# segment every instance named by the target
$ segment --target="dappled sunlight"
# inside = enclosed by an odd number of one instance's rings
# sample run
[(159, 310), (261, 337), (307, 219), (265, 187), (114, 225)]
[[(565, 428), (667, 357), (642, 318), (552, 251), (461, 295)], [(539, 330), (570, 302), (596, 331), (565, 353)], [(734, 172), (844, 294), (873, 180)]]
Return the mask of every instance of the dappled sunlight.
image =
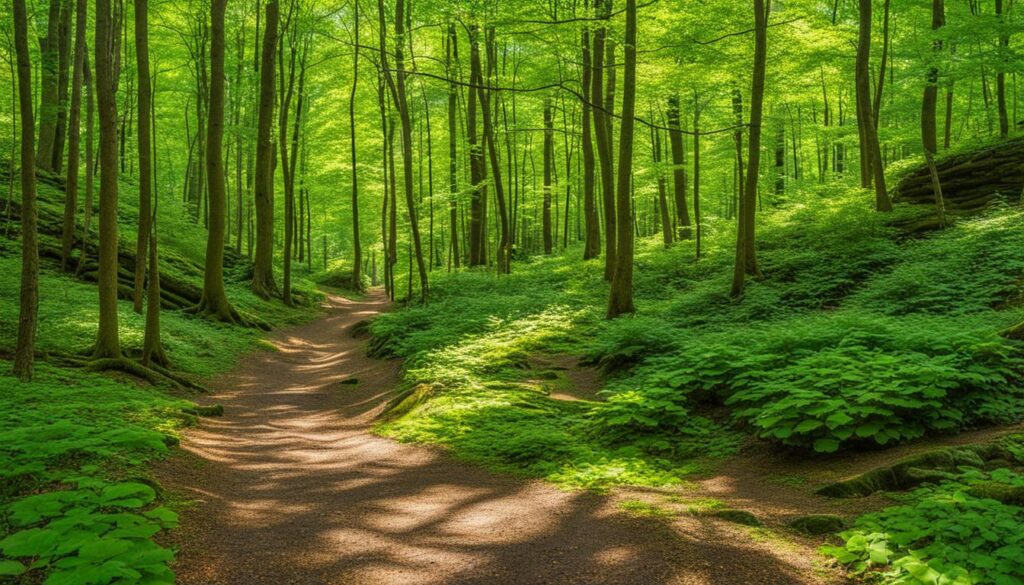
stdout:
[[(565, 492), (536, 481), (527, 482), (454, 461), (437, 449), (405, 445), (369, 433), (374, 417), (396, 382), (397, 362), (367, 360), (360, 345), (342, 330), (350, 320), (378, 311), (382, 303), (373, 300), (346, 306), (362, 308), (326, 327), (294, 329), (279, 340), (280, 351), (256, 353), (241, 364), (238, 371), (214, 382), (215, 400), (225, 404), (225, 417), (205, 420), (182, 444), (191, 456), (166, 463), (161, 475), (196, 504), (184, 513), (198, 537), (181, 538), (178, 569), (182, 584), (281, 583), (275, 576), (290, 575), (288, 582), (330, 584), (566, 583), (731, 583), (729, 568), (701, 565), (699, 559), (710, 553), (724, 559), (748, 544), (731, 539), (689, 544), (663, 525), (623, 517), (606, 498), (587, 492)], [(744, 551), (744, 561), (770, 567), (787, 582), (801, 583), (800, 572), (768, 553)], [(339, 384), (351, 376), (357, 383)]]

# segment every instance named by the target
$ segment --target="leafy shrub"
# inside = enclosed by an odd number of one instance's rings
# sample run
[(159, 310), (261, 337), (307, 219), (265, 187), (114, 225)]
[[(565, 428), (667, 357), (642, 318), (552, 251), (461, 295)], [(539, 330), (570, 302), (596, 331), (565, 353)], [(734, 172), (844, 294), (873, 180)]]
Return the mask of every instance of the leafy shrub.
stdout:
[(881, 570), (885, 583), (904, 585), (969, 585), (987, 583), (1011, 585), (1024, 582), (1024, 533), (1019, 529), (1024, 521), (1024, 508), (970, 495), (969, 485), (989, 480), (1024, 487), (1024, 477), (1005, 468), (989, 473), (969, 469), (957, 480), (918, 489), (906, 496), (907, 503), (863, 516), (857, 520), (853, 529), (841, 534), (844, 543), (840, 546), (826, 546), (823, 550), (858, 573), (873, 569)]

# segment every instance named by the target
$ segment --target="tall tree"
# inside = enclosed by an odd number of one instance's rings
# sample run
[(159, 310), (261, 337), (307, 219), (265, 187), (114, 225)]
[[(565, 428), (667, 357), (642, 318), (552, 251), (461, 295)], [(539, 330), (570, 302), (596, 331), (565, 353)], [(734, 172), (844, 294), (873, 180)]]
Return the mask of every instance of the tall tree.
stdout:
[[(495, 198), (498, 207), (500, 232), (497, 254), (497, 267), (499, 273), (509, 273), (511, 269), (511, 247), (508, 216), (501, 177), (501, 170), (491, 108), (491, 90), (483, 89), (478, 92), (481, 107), (483, 122), (483, 134), (490, 162)], [(487, 83), (493, 87), (493, 75), (496, 59), (496, 53), (494, 49), (494, 29), (490, 27), (487, 31), (488, 72)]]
[(99, 299), (99, 317), (97, 338), (93, 353), (94, 357), (100, 359), (121, 359), (121, 351), (118, 327), (118, 215), (118, 135), (115, 91), (116, 79), (115, 62), (113, 53), (115, 29), (110, 0), (95, 0), (95, 77), (99, 119), (99, 153), (100, 175), (99, 200), (99, 262), (98, 277)]
[(274, 152), (271, 131), (275, 97), (275, 74), (274, 59), (277, 40), (279, 13), (278, 0), (268, 0), (265, 7), (264, 30), (261, 54), (259, 103), (257, 127), (257, 144), (255, 172), (256, 246), (253, 270), (252, 291), (265, 299), (278, 292), (273, 273), (274, 233), (274, 209), (273, 198)]
[(457, 142), (458, 138), (457, 129), (458, 88), (454, 70), (454, 62), (458, 60), (457, 38), (457, 31), (454, 22), (449, 22), (447, 32), (446, 55), (446, 73), (449, 79), (447, 109), (448, 121), (449, 155), (449, 211), (451, 260), (457, 270), (460, 265), (460, 257), (457, 200), (458, 189)]
[(543, 117), (544, 121), (544, 139), (543, 143), (544, 163), (544, 181), (542, 223), (544, 254), (552, 254), (552, 219), (551, 215), (552, 193), (553, 142), (553, 106), (550, 98), (545, 100)]
[(594, 33), (591, 98), (594, 117), (594, 130), (601, 169), (602, 200), (604, 205), (605, 235), (605, 263), (604, 278), (608, 281), (612, 281), (616, 260), (616, 243), (615, 184), (614, 169), (612, 165), (612, 153), (610, 125), (611, 112), (605, 109), (606, 100), (604, 86), (605, 56), (606, 52), (607, 24), (611, 9), (611, 0), (594, 0), (600, 21)]
[(69, 120), (68, 159), (61, 244), (62, 269), (66, 270), (74, 242), (77, 207), (78, 182), (80, 162), (80, 127), (83, 75), (85, 63), (87, 16), (87, 0), (77, 0), (73, 73), (71, 85), (71, 98)]
[(30, 57), (27, 38), (28, 30), (25, 0), (13, 0), (13, 10), (19, 108), (21, 120), (20, 173), (22, 196), (21, 206), (22, 238), (22, 260), (18, 331), (13, 374), (23, 381), (31, 380), (33, 373), (38, 307), (38, 276), (39, 268), (37, 226), (34, 130)]
[(46, 36), (41, 39), (41, 60), (39, 106), (39, 140), (36, 155), (36, 164), (41, 170), (53, 171), (53, 150), (56, 133), (57, 116), (59, 109), (59, 43), (61, 6), (68, 0), (50, 0), (48, 12)]
[(395, 71), (393, 75), (388, 64), (386, 37), (386, 20), (383, 0), (378, 0), (378, 9), (380, 33), (380, 55), (382, 70), (394, 103), (398, 110), (402, 134), (402, 155), (404, 182), (403, 182), (410, 228), (419, 276), (421, 298), (426, 299), (428, 292), (428, 279), (426, 265), (424, 261), (414, 196), (413, 179), (412, 126), (406, 90), (406, 73), (404, 55), (404, 45), (407, 41), (405, 5), (405, 0), (397, 0), (395, 8), (395, 45), (394, 49)]
[(141, 313), (147, 261), (147, 246), (150, 238), (151, 204), (152, 185), (150, 161), (150, 120), (151, 100), (148, 41), (148, 0), (135, 0), (135, 48), (136, 52), (138, 97), (137, 101), (138, 121), (139, 200), (138, 231), (136, 246), (136, 256), (133, 297), (133, 307), (136, 313)]
[[(860, 0), (860, 14), (855, 77), (858, 123), (860, 129), (862, 157), (868, 177), (865, 187), (870, 187), (873, 183), (875, 192), (875, 205), (877, 211), (891, 211), (892, 205), (887, 191), (880, 145), (879, 144), (870, 93), (870, 76), (869, 67), (872, 19), (871, 14), (873, 0)], [(934, 99), (933, 101), (932, 116), (934, 133)], [(937, 87), (933, 87), (933, 92), (937, 91)]]
[[(937, 141), (936, 116), (938, 88), (938, 65), (932, 65), (927, 71), (921, 114), (921, 133), (923, 146), (926, 151), (934, 154), (938, 152)], [(932, 29), (937, 30), (943, 27), (945, 23), (944, 8), (944, 0), (932, 0)], [(870, 15), (871, 3), (866, 3), (862, 0), (861, 5), (862, 13), (861, 22), (864, 23), (864, 10)], [(941, 41), (937, 39), (933, 41), (933, 53), (937, 53), (941, 46)]]
[(349, 109), (352, 191), (351, 195), (353, 242), (353, 262), (351, 286), (352, 290), (362, 290), (362, 277), (361, 273), (362, 261), (362, 251), (360, 233), (359, 206), (359, 193), (357, 159), (357, 148), (356, 117), (355, 113), (359, 66), (359, 19), (359, 1), (355, 0), (353, 4), (353, 19), (354, 23), (353, 40), (353, 74), (350, 95)]
[(585, 233), (584, 260), (598, 257), (600, 253), (600, 228), (595, 193), (595, 159), (592, 127), (593, 121), (592, 94), (592, 64), (589, 27), (584, 27), (581, 37), (582, 55), (581, 99), (582, 103), (581, 141), (583, 172), (583, 197)]
[(616, 199), (617, 219), (616, 263), (612, 281), (607, 314), (608, 318), (615, 318), (623, 314), (635, 312), (632, 287), (633, 275), (633, 222), (631, 214), (631, 190), (636, 84), (637, 0), (626, 0), (623, 75), (622, 110), (620, 130), (617, 195)]
[(1006, 64), (1008, 60), (1008, 56), (1010, 41), (1009, 26), (1004, 8), (1004, 0), (995, 0), (995, 12), (998, 19), (999, 33), (998, 45), (999, 49), (998, 62), (998, 67), (996, 79), (997, 106), (999, 119), (1000, 137), (1004, 139), (1009, 136), (1009, 118), (1007, 109), (1006, 88)]
[(223, 274), (224, 252), (226, 229), (226, 191), (223, 148), (225, 85), (225, 18), (226, 0), (211, 0), (209, 105), (207, 114), (206, 167), (208, 198), (208, 233), (204, 272), (203, 292), (197, 311), (221, 321), (235, 322), (237, 315), (227, 299)]
[(679, 96), (673, 95), (668, 98), (668, 106), (666, 114), (668, 124), (673, 170), (673, 188), (678, 235), (679, 239), (689, 239), (691, 235), (690, 220), (688, 210), (686, 188), (687, 181), (683, 143), (683, 138), (680, 123)]
[(767, 49), (767, 23), (770, 0), (753, 0), (755, 37), (750, 108), (748, 150), (748, 172), (739, 200), (736, 252), (731, 296), (736, 297), (743, 293), (747, 274), (760, 275), (754, 244), (755, 224), (755, 208), (757, 196), (759, 170)]

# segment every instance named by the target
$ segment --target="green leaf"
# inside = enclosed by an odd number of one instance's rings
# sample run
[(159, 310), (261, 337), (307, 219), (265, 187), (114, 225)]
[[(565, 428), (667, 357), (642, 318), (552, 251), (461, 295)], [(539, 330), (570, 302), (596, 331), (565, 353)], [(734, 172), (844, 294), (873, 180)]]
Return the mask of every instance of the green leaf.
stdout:
[(0, 576), (15, 576), (23, 574), (27, 569), (23, 564), (17, 561), (0, 559)]
[(823, 453), (831, 453), (838, 450), (840, 443), (838, 440), (831, 438), (823, 438), (815, 441), (813, 446), (815, 451)]

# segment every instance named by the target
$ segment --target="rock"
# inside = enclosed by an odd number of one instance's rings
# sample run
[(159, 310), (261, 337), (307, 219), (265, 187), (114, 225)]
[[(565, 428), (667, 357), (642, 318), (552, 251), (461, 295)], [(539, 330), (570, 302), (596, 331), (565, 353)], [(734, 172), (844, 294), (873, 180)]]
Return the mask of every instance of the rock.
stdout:
[(744, 510), (726, 508), (707, 512), (707, 515), (726, 521), (747, 526), (756, 527), (762, 526), (761, 521), (753, 514)]
[(973, 485), (968, 489), (968, 493), (975, 497), (996, 500), (1004, 504), (1018, 506), (1024, 506), (1024, 486), (1015, 486), (1000, 482), (990, 481), (988, 482), (983, 482)]
[(842, 530), (846, 527), (846, 521), (842, 518), (838, 516), (829, 514), (809, 514), (811, 515), (800, 516), (790, 521), (788, 524), (790, 528), (798, 532), (808, 535), (816, 536), (830, 534), (838, 532)]

